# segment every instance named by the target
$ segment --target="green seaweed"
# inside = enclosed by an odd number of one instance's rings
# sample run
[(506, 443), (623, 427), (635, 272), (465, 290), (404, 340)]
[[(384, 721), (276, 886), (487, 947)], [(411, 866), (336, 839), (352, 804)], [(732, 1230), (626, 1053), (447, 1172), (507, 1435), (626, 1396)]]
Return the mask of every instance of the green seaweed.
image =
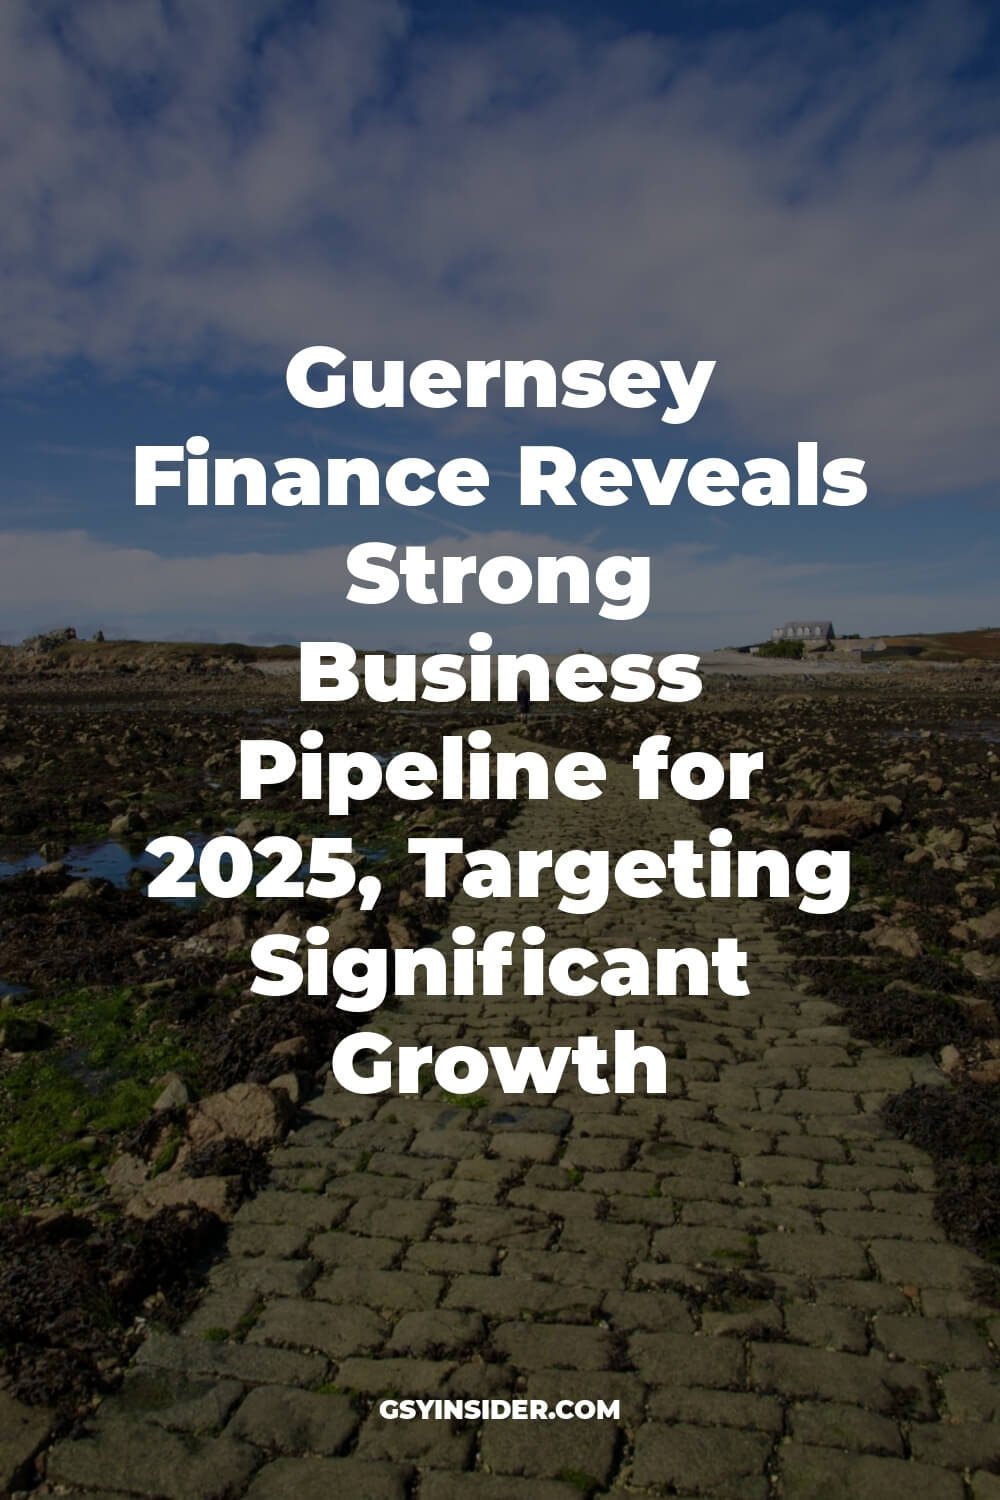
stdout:
[(113, 989), (81, 988), (18, 1006), (18, 1014), (46, 1021), (58, 1033), (59, 1043), (46, 1051), (23, 1055), (3, 1076), (3, 1096), (0, 1105), (0, 1177), (46, 1164), (99, 1167), (108, 1154), (114, 1137), (141, 1122), (148, 1114), (156, 1093), (156, 1079), (169, 1070), (180, 1070), (189, 1075), (196, 1071), (196, 1059), (163, 1017), (158, 1017), (147, 998), (126, 987)]

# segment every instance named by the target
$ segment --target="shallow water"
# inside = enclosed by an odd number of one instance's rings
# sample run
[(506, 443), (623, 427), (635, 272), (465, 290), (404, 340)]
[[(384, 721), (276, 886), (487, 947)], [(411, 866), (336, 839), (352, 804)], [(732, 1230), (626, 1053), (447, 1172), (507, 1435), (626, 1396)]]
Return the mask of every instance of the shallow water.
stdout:
[[(61, 861), (74, 878), (101, 878), (107, 880), (119, 889), (127, 889), (131, 872), (138, 870), (154, 873), (163, 868), (165, 861), (148, 854), (144, 848), (131, 848), (117, 841), (108, 840), (99, 842), (71, 846), (62, 857)], [(0, 859), (0, 881), (43, 867), (48, 862), (37, 850), (20, 856), (7, 849), (5, 858)], [(207, 840), (205, 835), (188, 834), (189, 838), (196, 851), (200, 851)]]
[[(129, 888), (129, 878), (134, 870), (154, 874), (161, 870), (167, 861), (149, 854), (145, 848), (130, 847), (118, 841), (106, 840), (100, 842), (71, 846), (61, 858), (73, 878), (100, 878), (123, 890)], [(42, 867), (48, 862), (38, 850), (20, 855), (7, 848), (4, 858), (0, 858), (0, 882)], [(387, 851), (384, 847), (362, 846), (356, 851), (370, 863), (377, 864), (385, 859)], [(188, 833), (187, 837), (198, 855), (208, 841), (209, 835)], [(200, 891), (196, 897), (174, 898), (182, 901), (206, 899)], [(303, 859), (302, 876), (310, 874), (309, 862)]]
[(34, 869), (41, 868), (47, 862), (39, 853), (33, 852), (23, 857), (11, 856), (11, 851), (7, 850), (5, 858), (0, 858), (0, 880), (8, 879)]

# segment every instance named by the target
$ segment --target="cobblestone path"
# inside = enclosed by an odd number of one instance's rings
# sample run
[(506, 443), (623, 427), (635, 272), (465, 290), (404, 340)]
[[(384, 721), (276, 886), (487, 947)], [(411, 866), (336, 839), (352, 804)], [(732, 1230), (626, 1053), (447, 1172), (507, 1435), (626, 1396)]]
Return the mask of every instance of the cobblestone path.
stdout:
[[(841, 1500), (906, 1494), (909, 1500), (996, 1500), (1000, 1495), (1000, 1390), (991, 1340), (1000, 1325), (969, 1284), (977, 1258), (948, 1243), (934, 1220), (929, 1158), (883, 1131), (876, 1112), (886, 1093), (941, 1077), (929, 1060), (901, 1060), (852, 1041), (832, 1005), (795, 993), (756, 903), (629, 903), (617, 897), (592, 918), (560, 914), (553, 900), (491, 908), (459, 897), (451, 915), (480, 929), (542, 922), (554, 945), (707, 946), (731, 932), (750, 950), (751, 997), (624, 1001), (419, 999), (371, 1022), (401, 1041), (550, 1044), (626, 1026), (672, 1053), (670, 1097), (493, 1096), (471, 1109), (443, 1096), (362, 1098), (328, 1087), (305, 1107), (290, 1138), (274, 1155), (271, 1185), (241, 1209), (203, 1300), (179, 1336), (151, 1335), (118, 1396), (105, 1402), (85, 1435), (59, 1442), (48, 1456), (48, 1485), (55, 1491), (201, 1499), (243, 1495), (261, 1500), (579, 1500), (581, 1493)], [(529, 804), (499, 848), (658, 847), (677, 837), (704, 837), (696, 813), (679, 799), (637, 805), (627, 769), (610, 766), (607, 793), (593, 804)], [(387, 1422), (374, 1409), (379, 1395), (509, 1395), (620, 1400), (621, 1422)]]

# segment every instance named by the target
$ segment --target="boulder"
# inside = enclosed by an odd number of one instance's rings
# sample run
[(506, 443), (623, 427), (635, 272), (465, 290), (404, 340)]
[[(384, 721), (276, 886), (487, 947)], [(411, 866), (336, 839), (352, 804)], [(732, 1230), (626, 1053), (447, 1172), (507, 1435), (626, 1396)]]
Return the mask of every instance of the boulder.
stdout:
[(342, 911), (327, 925), (330, 935), (328, 948), (333, 953), (356, 947), (368, 948), (371, 938), (371, 930), (370, 919), (355, 909)]
[(182, 1108), (190, 1102), (190, 1094), (187, 1086), (179, 1074), (173, 1072), (165, 1075), (159, 1081), (160, 1091), (152, 1107), (154, 1113), (161, 1113), (176, 1108)]
[(230, 1218), (238, 1205), (240, 1194), (238, 1178), (211, 1176), (187, 1178), (172, 1174), (165, 1174), (143, 1187), (126, 1204), (125, 1213), (132, 1218), (150, 1219), (163, 1208), (191, 1206), (210, 1212), (223, 1219)]
[(808, 835), (832, 833), (847, 837), (856, 838), (877, 832), (891, 825), (901, 812), (901, 804), (895, 796), (876, 799), (849, 798), (822, 800), (788, 799), (787, 808), (788, 821), (794, 827), (800, 827)]
[(267, 1086), (272, 1090), (282, 1091), (292, 1104), (297, 1104), (301, 1096), (301, 1086), (297, 1073), (289, 1072), (274, 1077)]
[(113, 888), (110, 882), (100, 877), (94, 878), (81, 878), (74, 880), (58, 893), (57, 900), (89, 900), (98, 898), (104, 895)]
[(924, 844), (932, 853), (941, 856), (951, 853), (960, 853), (965, 846), (966, 838), (965, 830), (956, 825), (946, 826), (939, 825), (928, 830), (925, 835)]
[(245, 816), (236, 826), (234, 832), (239, 839), (250, 840), (266, 836), (273, 831), (273, 825), (261, 820)]
[(395, 949), (401, 948), (405, 949), (416, 945), (417, 936), (408, 923), (395, 914), (389, 916), (386, 925), (386, 931), (391, 947)]
[(975, 935), (978, 940), (986, 942), (1000, 938), (1000, 907), (995, 907), (981, 916), (969, 919), (967, 925)]
[(248, 938), (250, 930), (248, 918), (244, 912), (233, 913), (202, 929), (194, 941), (212, 945), (213, 950), (226, 951), (243, 946)]
[(85, 1216), (58, 1204), (50, 1204), (32, 1211), (25, 1216), (49, 1243), (57, 1243), (69, 1240), (83, 1240), (89, 1238), (93, 1231), (92, 1222)]
[(112, 837), (122, 837), (146, 830), (145, 820), (141, 814), (133, 808), (114, 817), (109, 824), (109, 832)]
[(173, 951), (177, 956), (187, 958), (209, 958), (226, 949), (224, 943), (220, 946), (220, 941), (204, 937), (198, 934), (192, 937), (174, 942)]
[(309, 1044), (307, 1038), (303, 1035), (295, 1035), (273, 1044), (269, 1050), (269, 1055), (297, 1061), (307, 1058), (309, 1054)]
[(906, 958), (914, 958), (920, 956), (924, 950), (918, 934), (914, 929), (887, 925), (866, 936), (871, 947), (892, 951)]
[(192, 1152), (228, 1139), (235, 1139), (251, 1146), (268, 1147), (283, 1139), (291, 1116), (291, 1103), (286, 1094), (255, 1083), (242, 1083), (208, 1096), (192, 1108), (188, 1120), (185, 1141), (178, 1158), (179, 1167)]
[(962, 959), (963, 967), (977, 979), (988, 981), (1000, 979), (1000, 956), (994, 955), (989, 955), (977, 950), (963, 954)]
[(109, 1192), (114, 1199), (128, 1199), (145, 1184), (149, 1169), (147, 1164), (142, 1158), (125, 1152), (115, 1160), (105, 1173), (105, 1181)]

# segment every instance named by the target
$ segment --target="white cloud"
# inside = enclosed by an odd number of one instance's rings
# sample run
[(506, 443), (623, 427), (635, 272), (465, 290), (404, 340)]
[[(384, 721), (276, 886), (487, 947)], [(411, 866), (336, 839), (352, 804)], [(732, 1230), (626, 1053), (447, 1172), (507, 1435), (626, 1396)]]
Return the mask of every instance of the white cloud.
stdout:
[[(461, 649), (471, 630), (491, 629), (498, 649), (699, 650), (760, 639), (785, 618), (831, 615), (839, 629), (868, 632), (958, 628), (989, 621), (996, 613), (993, 590), (969, 588), (957, 567), (954, 582), (938, 586), (929, 602), (920, 566), (898, 562), (890, 590), (882, 563), (779, 562), (757, 555), (731, 555), (711, 546), (686, 544), (663, 548), (651, 557), (652, 603), (647, 613), (635, 622), (611, 623), (598, 617), (600, 600), (574, 607), (527, 604), (504, 608), (484, 602), (473, 587), (463, 607), (422, 606), (399, 600), (373, 608), (344, 602), (349, 583), (346, 546), (285, 553), (234, 552), (205, 557), (164, 557), (146, 549), (109, 544), (80, 531), (0, 531), (0, 639), (9, 643), (35, 631), (73, 623), (82, 635), (102, 627), (108, 634), (140, 638), (247, 640), (349, 639), (363, 649)], [(425, 544), (433, 557), (459, 552), (485, 558), (510, 554), (527, 558), (573, 552), (594, 565), (612, 549), (515, 532), (493, 532), (457, 545), (454, 536), (438, 536)]]
[(932, 491), (985, 485), (996, 471), (997, 339), (991, 317), (1000, 247), (997, 105), (961, 66), (974, 59), (980, 28), (972, 4), (938, 5), (837, 25), (806, 16), (685, 46), (660, 36), (593, 34), (544, 18), (499, 20), (488, 37), (407, 41), (407, 12), (390, 0), (325, 5), (296, 22), (277, 0), (91, 0), (12, 0), (0, 10), (0, 181), (5, 201), (0, 250), (6, 292), (0, 349), (23, 380), (80, 354), (105, 369), (170, 368), (190, 362), (280, 374), (293, 348), (322, 339), (366, 355), (716, 357), (720, 417), (766, 451), (799, 436), (868, 458), (874, 487)]

